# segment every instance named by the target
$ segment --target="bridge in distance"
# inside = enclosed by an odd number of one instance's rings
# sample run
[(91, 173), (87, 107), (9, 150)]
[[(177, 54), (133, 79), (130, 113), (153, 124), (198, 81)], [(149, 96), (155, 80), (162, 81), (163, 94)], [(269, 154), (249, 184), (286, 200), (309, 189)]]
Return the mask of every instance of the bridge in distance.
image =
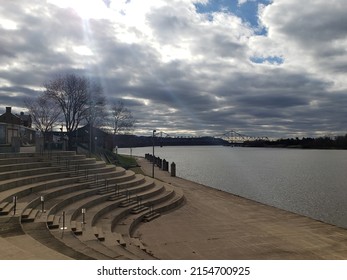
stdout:
[[(233, 144), (235, 145), (240, 144), (240, 145), (247, 141), (251, 141), (264, 140), (264, 141), (269, 140), (269, 138), (265, 136), (260, 136), (262, 137), (256, 136), (252, 136), (244, 134), (241, 133), (234, 130), (230, 130), (221, 134), (213, 135), (212, 137), (217, 139), (221, 139), (228, 142), (228, 143)], [(160, 131), (155, 134), (155, 136), (162, 138), (177, 138), (175, 139), (182, 138), (200, 138), (204, 136), (193, 137), (195, 136), (180, 136), (169, 134), (165, 132), (161, 131)]]
[(255, 136), (251, 136), (240, 133), (234, 130), (230, 130), (222, 134), (216, 135), (213, 137), (222, 139), (228, 142), (232, 145), (235, 145), (242, 144), (247, 141), (267, 140), (269, 140), (269, 138), (265, 136), (261, 137)]

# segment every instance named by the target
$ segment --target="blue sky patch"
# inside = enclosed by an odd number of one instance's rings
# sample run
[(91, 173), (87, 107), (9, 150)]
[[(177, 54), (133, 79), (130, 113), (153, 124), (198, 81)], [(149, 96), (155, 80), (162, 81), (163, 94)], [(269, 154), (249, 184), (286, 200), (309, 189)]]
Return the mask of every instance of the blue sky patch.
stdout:
[(285, 63), (283, 58), (278, 56), (260, 57), (254, 56), (249, 59), (254, 63), (259, 64), (267, 63), (266, 62), (271, 64), (278, 65)]
[(214, 12), (223, 12), (227, 11), (241, 18), (245, 22), (249, 24), (255, 31), (259, 35), (266, 35), (266, 29), (259, 25), (258, 14), (259, 4), (269, 5), (271, 2), (271, 0), (266, 0), (248, 1), (241, 5), (238, 4), (238, 0), (211, 0), (206, 4), (195, 4), (198, 13), (210, 14)]

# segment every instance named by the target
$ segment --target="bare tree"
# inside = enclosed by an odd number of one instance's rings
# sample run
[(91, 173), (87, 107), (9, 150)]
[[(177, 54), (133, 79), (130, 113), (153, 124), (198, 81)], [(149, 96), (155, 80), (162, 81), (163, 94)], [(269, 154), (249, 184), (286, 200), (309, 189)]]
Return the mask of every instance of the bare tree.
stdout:
[(134, 129), (135, 123), (136, 122), (132, 115), (131, 111), (125, 107), (123, 101), (119, 101), (113, 105), (112, 108), (112, 113), (114, 128), (114, 134), (125, 133), (129, 132)]
[(103, 90), (101, 86), (99, 84), (95, 83), (90, 83), (89, 89), (88, 92), (88, 100), (86, 105), (85, 120), (87, 124), (92, 126), (93, 127), (101, 127), (106, 124), (105, 123), (108, 116), (108, 112), (106, 110), (106, 100), (103, 94)]
[[(101, 87), (91, 83), (87, 78), (72, 74), (66, 74), (58, 76), (44, 85), (46, 89), (45, 95), (54, 102), (57, 106), (61, 108), (63, 116), (64, 116), (65, 124), (69, 141), (69, 148), (72, 149), (72, 133), (77, 130), (80, 125), (85, 121), (92, 126), (96, 120), (97, 115), (96, 112), (96, 106), (101, 106), (101, 104), (96, 98), (97, 94), (103, 93)], [(98, 90), (96, 92), (92, 91), (96, 89)]]
[(85, 116), (87, 108), (88, 96), (88, 81), (86, 78), (82, 77), (72, 74), (68, 74), (59, 76), (45, 84), (44, 85), (46, 89), (45, 94), (48, 97), (60, 107), (62, 111), (64, 117), (66, 129), (68, 133), (73, 131), (77, 129), (80, 124)]
[(56, 106), (54, 102), (53, 102), (44, 95), (40, 95), (39, 97), (35, 98), (27, 98), (24, 103), (30, 114), (35, 127), (45, 136), (48, 132), (53, 130), (53, 128), (59, 118), (61, 114), (61, 108)]

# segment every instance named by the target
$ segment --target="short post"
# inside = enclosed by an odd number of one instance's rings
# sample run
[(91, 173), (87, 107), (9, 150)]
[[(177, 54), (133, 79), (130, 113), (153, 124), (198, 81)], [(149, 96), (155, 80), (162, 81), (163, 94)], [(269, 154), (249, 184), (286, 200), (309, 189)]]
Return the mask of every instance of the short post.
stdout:
[(16, 211), (17, 201), (17, 196), (13, 196), (13, 202), (14, 206), (13, 211), (13, 215), (16, 215)]
[(86, 212), (86, 208), (83, 208), (81, 209), (82, 213), (82, 224), (86, 224), (85, 218)]
[(62, 215), (63, 213), (63, 225), (62, 229), (65, 230), (65, 211), (63, 211)]
[(65, 226), (65, 211), (63, 211), (62, 214), (62, 228), (61, 228), (63, 231), (68, 228)]
[(171, 175), (172, 177), (176, 177), (176, 165), (173, 161), (171, 164)]
[(155, 158), (155, 154), (154, 156), (155, 149), (154, 151), (155, 144), (154, 139), (156, 130), (153, 130), (152, 141), (153, 146), (152, 149), (153, 147), (152, 154), (153, 158), (152, 167), (152, 178), (154, 178), (154, 172)]
[(45, 212), (44, 205), (44, 196), (41, 196), (40, 199), (41, 203), (41, 207), (42, 209), (41, 210), (43, 214)]

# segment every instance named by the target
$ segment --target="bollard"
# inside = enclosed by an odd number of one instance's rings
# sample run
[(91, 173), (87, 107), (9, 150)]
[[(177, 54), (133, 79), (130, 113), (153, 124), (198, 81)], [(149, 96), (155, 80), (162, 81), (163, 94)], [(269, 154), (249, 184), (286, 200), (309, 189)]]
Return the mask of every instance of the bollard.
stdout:
[(41, 196), (40, 199), (41, 203), (41, 207), (42, 209), (41, 208), (42, 213), (46, 212), (44, 208), (44, 196)]
[(86, 224), (85, 218), (86, 212), (86, 208), (83, 208), (81, 209), (82, 213), (82, 224)]
[(62, 214), (62, 224), (61, 231), (62, 229), (64, 233), (64, 229), (65, 231), (67, 228), (65, 224), (65, 211), (63, 211)]
[(171, 175), (172, 177), (176, 177), (176, 165), (173, 161), (171, 164)]
[(14, 206), (13, 211), (13, 215), (16, 215), (17, 199), (17, 196), (13, 196), (13, 202)]

